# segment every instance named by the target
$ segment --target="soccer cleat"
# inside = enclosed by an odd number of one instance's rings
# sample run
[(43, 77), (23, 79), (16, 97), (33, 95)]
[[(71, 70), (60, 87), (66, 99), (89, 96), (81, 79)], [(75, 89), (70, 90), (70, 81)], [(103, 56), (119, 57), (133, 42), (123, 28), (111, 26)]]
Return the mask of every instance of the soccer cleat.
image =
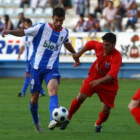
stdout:
[(66, 120), (65, 122), (61, 124), (60, 128), (61, 130), (65, 130), (68, 124), (70, 123), (69, 120)]
[(100, 125), (96, 125), (94, 126), (95, 128), (95, 132), (98, 132), (96, 133), (101, 132), (102, 132), (102, 126)]
[(44, 131), (40, 124), (40, 123), (36, 124), (35, 125), (35, 130), (39, 133), (43, 133)]
[(20, 94), (19, 92), (17, 96), (20, 97), (25, 97), (25, 95), (20, 92)]
[(48, 128), (51, 130), (52, 130), (56, 127), (59, 127), (60, 125), (60, 123), (56, 122), (58, 121), (52, 120), (49, 124)]
[(46, 94), (42, 94), (40, 93), (39, 95), (40, 97), (44, 97), (45, 95)]

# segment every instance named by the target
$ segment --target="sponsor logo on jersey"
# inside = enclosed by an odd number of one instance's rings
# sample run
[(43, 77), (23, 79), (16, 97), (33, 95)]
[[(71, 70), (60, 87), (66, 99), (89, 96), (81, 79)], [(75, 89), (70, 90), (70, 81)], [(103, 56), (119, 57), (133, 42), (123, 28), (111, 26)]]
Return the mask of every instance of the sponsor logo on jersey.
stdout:
[(43, 46), (44, 47), (49, 50), (54, 51), (58, 51), (59, 46), (58, 45), (51, 42), (47, 42), (46, 39)]

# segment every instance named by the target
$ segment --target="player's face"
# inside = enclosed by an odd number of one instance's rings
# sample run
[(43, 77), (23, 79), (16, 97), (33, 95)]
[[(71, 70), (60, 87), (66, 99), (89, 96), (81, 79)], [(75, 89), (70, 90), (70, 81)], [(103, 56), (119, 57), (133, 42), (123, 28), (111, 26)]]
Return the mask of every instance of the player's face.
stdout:
[(53, 21), (53, 26), (55, 30), (59, 30), (62, 26), (63, 22), (65, 18), (66, 17), (62, 17), (54, 16), (52, 17)]
[(103, 40), (103, 44), (104, 48), (106, 54), (110, 54), (114, 49), (115, 47), (115, 43), (111, 43), (107, 41)]

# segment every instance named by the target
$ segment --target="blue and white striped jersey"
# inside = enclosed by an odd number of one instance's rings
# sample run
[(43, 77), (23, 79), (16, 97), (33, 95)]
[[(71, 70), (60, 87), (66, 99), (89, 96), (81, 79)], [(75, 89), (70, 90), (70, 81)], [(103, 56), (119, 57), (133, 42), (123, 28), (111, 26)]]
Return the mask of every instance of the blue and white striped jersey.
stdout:
[(61, 48), (63, 43), (69, 42), (68, 35), (68, 30), (65, 28), (63, 28), (59, 31), (55, 31), (48, 22), (43, 24), (38, 24), (34, 26), (24, 30), (25, 34), (25, 35), (29, 36), (33, 36), (33, 46), (34, 48), (31, 60), (31, 64), (34, 69), (44, 68), (49, 69), (58, 68), (59, 62), (59, 57)]
[(24, 46), (26, 51), (26, 56), (25, 56), (27, 61), (29, 61), (31, 58), (33, 51), (33, 47), (32, 43), (33, 37), (31, 36), (25, 36), (23, 39), (23, 40), (22, 44), (23, 42), (22, 46)]

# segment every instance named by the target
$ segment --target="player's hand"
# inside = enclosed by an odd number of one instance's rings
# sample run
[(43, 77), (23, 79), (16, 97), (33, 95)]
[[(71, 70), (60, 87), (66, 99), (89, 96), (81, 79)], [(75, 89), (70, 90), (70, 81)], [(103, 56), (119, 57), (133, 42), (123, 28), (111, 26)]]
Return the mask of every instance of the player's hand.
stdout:
[(77, 53), (73, 53), (75, 54), (72, 54), (73, 58), (75, 61), (74, 65), (72, 66), (75, 67), (76, 67), (80, 65), (79, 57)]
[(100, 84), (100, 80), (93, 80), (95, 81), (91, 81), (90, 83), (92, 87), (94, 87)]
[(79, 60), (73, 64), (73, 67), (78, 67), (80, 65), (80, 61)]
[(7, 30), (3, 30), (1, 34), (3, 38), (4, 36), (5, 38), (5, 35), (9, 34), (9, 31)]

